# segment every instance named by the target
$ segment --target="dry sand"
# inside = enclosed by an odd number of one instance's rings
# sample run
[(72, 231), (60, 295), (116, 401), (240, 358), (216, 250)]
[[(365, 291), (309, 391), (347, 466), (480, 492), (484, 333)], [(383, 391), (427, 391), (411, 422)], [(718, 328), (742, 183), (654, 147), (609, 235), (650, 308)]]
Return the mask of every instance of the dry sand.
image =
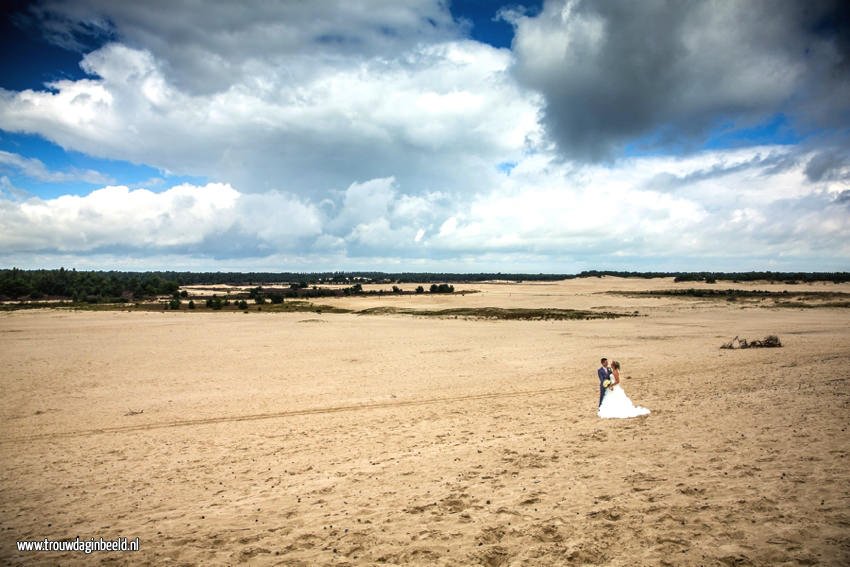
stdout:
[[(481, 292), (464, 296), (356, 298), (321, 301), (354, 308), (388, 305), (425, 308), (471, 306), (592, 308), (641, 312), (640, 318), (585, 321), (492, 321), (424, 318), (399, 315), (22, 311), (0, 314), (0, 463), (0, 562), (7, 564), (162, 564), (355, 565), (359, 564), (510, 565), (754, 565), (850, 564), (850, 370), (850, 309), (745, 308), (727, 302), (619, 297), (597, 293), (609, 289), (662, 289), (685, 285), (666, 280), (593, 279), (543, 284), (489, 284), (456, 286)], [(595, 414), (598, 393), (595, 373), (600, 355), (622, 360), (627, 394), (654, 413), (634, 420), (599, 420)], [(16, 552), (16, 539), (140, 537), (141, 551), (134, 553), (65, 554)], [(752, 339), (777, 333), (785, 345), (782, 349), (719, 350), (735, 334)], [(850, 291), (831, 284), (792, 288)], [(749, 284), (738, 287), (781, 290), (783, 286)]]

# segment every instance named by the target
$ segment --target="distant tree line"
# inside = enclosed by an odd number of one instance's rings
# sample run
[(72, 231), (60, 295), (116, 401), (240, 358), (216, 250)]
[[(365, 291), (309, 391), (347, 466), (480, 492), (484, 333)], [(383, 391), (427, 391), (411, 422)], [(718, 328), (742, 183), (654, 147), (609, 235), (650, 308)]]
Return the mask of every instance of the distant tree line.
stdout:
[[(404, 290), (395, 284), (390, 290), (379, 289), (365, 290), (360, 282), (344, 288), (311, 286), (303, 283), (291, 284), (287, 287), (268, 287), (258, 286), (248, 291), (248, 297), (258, 304), (264, 304), (267, 300), (273, 304), (281, 303), (286, 299), (308, 299), (357, 295), (412, 294), (418, 294), (425, 293), (425, 288), (420, 285), (413, 292)], [(444, 283), (430, 285), (429, 291), (434, 294), (447, 293), (454, 293), (455, 289), (453, 285)], [(238, 298), (241, 294), (233, 294)]]
[[(614, 276), (628, 278), (652, 278), (671, 277), (680, 282), (753, 281), (762, 280), (792, 283), (823, 281), (842, 283), (850, 281), (850, 272), (776, 272), (766, 271), (738, 272), (657, 272), (585, 271), (578, 274), (526, 274), (492, 273), (457, 274), (448, 273), (322, 272), (311, 273), (293, 272), (193, 272), (158, 271), (147, 272), (83, 271), (61, 268), (57, 270), (24, 270), (14, 268), (0, 270), (0, 300), (59, 298), (92, 303), (103, 302), (136, 301), (163, 295), (174, 295), (180, 286), (210, 284), (256, 285), (258, 289), (249, 297), (257, 303), (278, 303), (289, 297), (309, 298), (339, 295), (388, 293), (383, 291), (364, 291), (362, 285), (366, 283), (378, 284), (429, 283), (431, 293), (450, 293), (455, 290), (451, 283), (471, 283), (494, 280), (515, 281), (552, 281), (582, 277)], [(338, 290), (318, 287), (322, 284), (339, 284), (349, 286)], [(262, 284), (284, 284), (284, 287), (262, 290)], [(397, 286), (393, 286), (392, 293), (405, 293)], [(420, 285), (415, 293), (424, 293), (425, 289)]]
[(845, 283), (850, 281), (850, 272), (782, 272), (762, 271), (740, 272), (636, 272), (602, 271), (591, 270), (582, 272), (576, 276), (569, 277), (593, 277), (612, 276), (624, 278), (665, 278), (672, 277), (677, 282), (698, 282), (715, 283), (719, 281), (745, 282), (750, 281), (766, 281), (781, 282), (790, 284), (825, 281), (836, 283)]
[(213, 284), (246, 285), (278, 284), (283, 283), (297, 285), (301, 288), (322, 284), (352, 285), (358, 282), (362, 284), (370, 283), (379, 284), (420, 283), (446, 283), (477, 282), (495, 280), (518, 281), (555, 281), (577, 276), (567, 274), (475, 273), (466, 274), (431, 272), (404, 272), (394, 273), (365, 271), (355, 272), (336, 271), (332, 272), (188, 272), (159, 271), (150, 273), (155, 274), (165, 279), (176, 281), (181, 286), (190, 285)]
[[(184, 272), (148, 272), (82, 271), (62, 268), (55, 270), (25, 270), (14, 268), (0, 270), (0, 300), (18, 300), (69, 299), (75, 302), (98, 303), (135, 302), (163, 296), (171, 297), (167, 307), (179, 310), (182, 299), (189, 298), (186, 290), (179, 291), (180, 285), (222, 283), (215, 277), (205, 280), (194, 281), (199, 274)], [(315, 298), (345, 295), (381, 295), (388, 292), (381, 290), (364, 291), (361, 281), (350, 282), (360, 277), (364, 283), (373, 281), (361, 275), (347, 276), (349, 285), (342, 288), (328, 288), (306, 283), (313, 280), (323, 283), (333, 283), (310, 275), (298, 274), (298, 281), (284, 286), (264, 287), (258, 286), (249, 290), (246, 295), (236, 294), (237, 299), (250, 300), (259, 305), (267, 303), (280, 304), (287, 298)], [(228, 273), (228, 282), (237, 285), (243, 285), (257, 274)], [(452, 293), (455, 287), (443, 282), (431, 286), (431, 293)], [(217, 299), (211, 303), (208, 299), (207, 308), (220, 309), (224, 300)], [(279, 283), (288, 274), (276, 274), (275, 282)], [(392, 293), (412, 293), (403, 291), (398, 286), (393, 286)], [(416, 293), (425, 292), (420, 285)]]
[(355, 283), (392, 284), (415, 283), (429, 284), (452, 283), (472, 283), (497, 280), (516, 282), (556, 281), (577, 278), (607, 276), (630, 278), (677, 278), (681, 281), (703, 281), (713, 279), (717, 281), (754, 281), (758, 280), (800, 282), (828, 281), (837, 283), (850, 282), (850, 272), (783, 272), (761, 271), (739, 272), (658, 272), (606, 271), (590, 270), (576, 274), (556, 273), (503, 273), (499, 272), (463, 273), (428, 272), (310, 272), (149, 272), (167, 280), (176, 281), (179, 285), (208, 284), (257, 285), (275, 283), (297, 284), (302, 289), (320, 284), (332, 284), (351, 285)]
[(75, 301), (92, 303), (129, 301), (143, 299), (177, 292), (179, 285), (175, 280), (166, 278), (155, 272), (79, 271), (61, 268), (57, 270), (22, 270), (14, 268), (0, 270), (0, 299), (6, 300), (56, 298), (71, 299)]

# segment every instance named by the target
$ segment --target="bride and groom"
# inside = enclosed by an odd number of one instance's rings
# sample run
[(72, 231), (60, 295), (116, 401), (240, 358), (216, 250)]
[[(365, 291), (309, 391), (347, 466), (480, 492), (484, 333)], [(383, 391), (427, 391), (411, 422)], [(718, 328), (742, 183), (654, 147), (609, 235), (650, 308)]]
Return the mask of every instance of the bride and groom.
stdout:
[(620, 385), (620, 363), (614, 360), (609, 367), (607, 358), (601, 358), (601, 366), (598, 370), (598, 376), (600, 384), (600, 393), (598, 413), (599, 418), (630, 418), (649, 414), (650, 410), (640, 406), (634, 406)]

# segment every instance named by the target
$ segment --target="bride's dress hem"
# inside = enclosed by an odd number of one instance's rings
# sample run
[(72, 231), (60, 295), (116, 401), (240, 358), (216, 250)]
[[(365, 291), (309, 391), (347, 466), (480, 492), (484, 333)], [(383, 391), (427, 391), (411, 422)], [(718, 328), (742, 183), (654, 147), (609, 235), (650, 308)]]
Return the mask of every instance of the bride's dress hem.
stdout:
[(651, 413), (649, 409), (639, 406), (635, 406), (618, 383), (613, 389), (606, 391), (597, 413), (598, 417), (605, 419), (620, 419), (637, 417), (647, 415)]

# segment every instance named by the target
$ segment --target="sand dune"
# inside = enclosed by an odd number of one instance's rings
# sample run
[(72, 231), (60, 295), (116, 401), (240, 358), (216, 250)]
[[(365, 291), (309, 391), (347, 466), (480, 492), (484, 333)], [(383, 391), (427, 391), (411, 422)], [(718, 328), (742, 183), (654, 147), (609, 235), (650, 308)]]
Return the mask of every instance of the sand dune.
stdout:
[[(0, 314), (0, 460), (0, 558), (6, 564), (114, 564), (428, 565), (781, 565), (850, 563), (850, 370), (850, 312), (846, 309), (785, 309), (745, 307), (720, 301), (679, 298), (629, 298), (600, 292), (675, 287), (671, 280), (590, 279), (540, 284), (481, 284), (456, 287), (479, 291), (465, 296), (340, 298), (321, 302), (356, 309), (386, 305), (420, 308), (472, 306), (596, 309), (640, 312), (642, 317), (583, 321), (498, 321), (426, 318), (403, 315), (20, 311)], [(600, 354), (622, 360), (628, 396), (654, 412), (634, 420), (598, 420), (596, 369)], [(60, 554), (16, 551), (15, 540), (139, 536), (142, 550), (136, 553)], [(733, 335), (758, 338), (778, 334), (785, 345), (782, 349), (719, 350)], [(792, 288), (848, 291), (848, 287), (828, 284)], [(748, 289), (784, 289), (783, 285), (737, 284)]]

